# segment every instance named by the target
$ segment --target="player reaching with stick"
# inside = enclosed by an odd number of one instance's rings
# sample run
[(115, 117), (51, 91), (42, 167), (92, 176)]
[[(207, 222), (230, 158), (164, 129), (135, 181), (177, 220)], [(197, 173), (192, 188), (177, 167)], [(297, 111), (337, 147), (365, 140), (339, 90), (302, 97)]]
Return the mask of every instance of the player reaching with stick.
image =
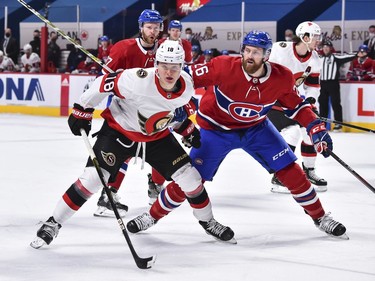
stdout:
[[(325, 147), (333, 149), (332, 141), (323, 123), (316, 116), (309, 103), (299, 96), (292, 72), (284, 66), (267, 61), (271, 51), (272, 41), (268, 33), (260, 31), (251, 31), (244, 37), (241, 52), (243, 57), (218, 56), (207, 64), (190, 66), (191, 73), (195, 87), (209, 87), (200, 102), (197, 119), (201, 135), (201, 147), (192, 149), (190, 155), (193, 164), (205, 181), (212, 181), (215, 174), (228, 153), (235, 149), (242, 149), (255, 159), (270, 173), (275, 173), (278, 178), (290, 191), (294, 199), (312, 219), (317, 228), (334, 237), (347, 238), (345, 226), (334, 220), (324, 209), (312, 185), (299, 165), (295, 163), (297, 158), (280, 134), (267, 117), (268, 110), (277, 102), (285, 109), (285, 113), (305, 127), (313, 142), (317, 151), (328, 157)], [(127, 229), (133, 233), (146, 230), (183, 203), (185, 199), (178, 184), (172, 182), (161, 192), (157, 200), (152, 206), (149, 212), (140, 215), (127, 223)]]
[[(107, 74), (96, 78), (90, 88), (83, 93), (79, 104), (75, 104), (68, 121), (71, 130), (74, 135), (81, 135), (80, 130), (84, 129), (88, 135), (91, 128), (91, 123), (94, 107), (111, 94), (114, 95), (112, 102), (102, 115), (105, 120), (93, 148), (105, 178), (106, 183), (116, 176), (123, 162), (130, 157), (140, 157), (146, 162), (157, 169), (166, 180), (173, 180), (180, 186), (178, 196), (186, 197), (193, 209), (195, 217), (200, 221), (207, 233), (222, 241), (235, 242), (233, 232), (230, 228), (219, 223), (213, 218), (211, 204), (199, 173), (191, 164), (191, 160), (169, 129), (174, 116), (175, 109), (183, 106), (188, 103), (194, 93), (193, 83), (190, 76), (182, 70), (184, 62), (184, 52), (179, 42), (167, 40), (158, 48), (156, 55), (156, 67), (147, 69), (137, 68), (126, 70), (122, 72)], [(38, 230), (36, 239), (30, 243), (33, 248), (40, 248), (46, 244), (50, 244), (57, 235), (62, 225), (79, 210), (86, 201), (103, 186), (90, 158), (82, 175), (68, 189), (59, 201), (52, 215)], [(177, 133), (181, 134), (186, 142), (199, 142), (199, 133), (190, 119), (184, 121), (173, 128)]]
[[(158, 47), (157, 39), (161, 30), (163, 30), (163, 20), (159, 12), (155, 10), (145, 9), (140, 15), (138, 19), (139, 29), (139, 37), (137, 38), (125, 39), (118, 42), (111, 48), (110, 54), (106, 65), (114, 71), (122, 70), (139, 67), (144, 68), (153, 67), (155, 62), (155, 54)], [(125, 176), (130, 159), (129, 157), (122, 165), (117, 176), (109, 184), (112, 194), (121, 217), (125, 216), (128, 210), (128, 206), (119, 202), (120, 198), (117, 193)], [(103, 189), (100, 197), (97, 203), (98, 209), (94, 212), (94, 216), (101, 217), (115, 217), (110, 203), (108, 197)], [(156, 198), (159, 193), (154, 190), (152, 190), (148, 193)], [(109, 72), (103, 68), (103, 69), (104, 74)]]

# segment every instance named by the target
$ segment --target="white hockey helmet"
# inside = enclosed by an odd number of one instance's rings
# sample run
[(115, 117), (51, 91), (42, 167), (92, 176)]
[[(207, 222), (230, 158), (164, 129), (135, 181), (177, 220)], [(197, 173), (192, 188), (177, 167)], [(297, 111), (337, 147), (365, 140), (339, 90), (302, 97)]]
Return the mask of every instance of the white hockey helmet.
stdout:
[(32, 46), (31, 45), (27, 43), (27, 45), (26, 43), (23, 47), (23, 51), (25, 52), (29, 50), (32, 51)]
[(155, 62), (176, 63), (180, 63), (182, 68), (183, 66), (185, 57), (185, 53), (183, 48), (181, 44), (180, 45), (178, 41), (170, 40), (165, 40), (159, 47), (156, 52)]
[(3, 51), (0, 50), (0, 57), (3, 57), (4, 55)]
[(321, 34), (321, 28), (315, 23), (310, 21), (306, 21), (299, 24), (296, 29), (296, 35), (301, 38), (302, 37), (307, 33), (310, 38), (316, 35), (320, 36)]

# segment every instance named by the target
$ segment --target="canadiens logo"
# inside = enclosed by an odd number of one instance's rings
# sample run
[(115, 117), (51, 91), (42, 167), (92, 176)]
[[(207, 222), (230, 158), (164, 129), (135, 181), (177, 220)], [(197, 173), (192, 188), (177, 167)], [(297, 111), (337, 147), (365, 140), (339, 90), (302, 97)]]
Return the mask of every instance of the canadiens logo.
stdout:
[(101, 153), (102, 157), (106, 164), (110, 166), (114, 166), (116, 161), (116, 158), (114, 154), (110, 152), (108, 153), (107, 153), (103, 151), (101, 151)]
[(171, 122), (173, 118), (173, 114), (171, 112), (167, 111), (159, 112), (153, 115), (148, 118), (143, 115), (138, 111), (138, 122), (140, 126), (141, 131), (145, 134), (147, 135), (151, 135), (164, 130), (165, 129), (166, 129)]
[(232, 117), (237, 120), (243, 122), (249, 122), (257, 120), (260, 116), (260, 114), (259, 114), (263, 108), (263, 106), (245, 103), (237, 102), (235, 102), (230, 104), (228, 110)]
[(286, 42), (281, 42), (279, 43), (280, 47), (285, 48), (287, 46)]
[(144, 69), (139, 69), (136, 73), (138, 77), (143, 78), (145, 78), (148, 74), (148, 72)]

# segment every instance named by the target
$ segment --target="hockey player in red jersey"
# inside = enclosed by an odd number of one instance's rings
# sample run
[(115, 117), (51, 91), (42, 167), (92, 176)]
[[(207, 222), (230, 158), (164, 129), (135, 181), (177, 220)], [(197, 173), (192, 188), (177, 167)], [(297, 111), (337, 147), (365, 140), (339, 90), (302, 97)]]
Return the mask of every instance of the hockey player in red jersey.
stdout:
[[(328, 157), (327, 148), (333, 149), (332, 141), (323, 123), (318, 119), (312, 110), (311, 105), (300, 96), (295, 86), (295, 80), (291, 71), (281, 65), (268, 62), (268, 58), (271, 51), (272, 41), (268, 33), (260, 31), (250, 31), (243, 40), (243, 44), (241, 49), (242, 57), (218, 56), (207, 64), (190, 66), (191, 73), (195, 87), (208, 87), (208, 91), (202, 96), (197, 115), (197, 122), (200, 127), (201, 139), (201, 146), (197, 148), (192, 148), (190, 152), (192, 163), (205, 181), (212, 181), (215, 174), (228, 153), (235, 149), (242, 149), (254, 158), (270, 173), (275, 173), (280, 180), (290, 191), (294, 199), (313, 220), (314, 224), (321, 230), (334, 237), (347, 238), (345, 226), (334, 220), (324, 209), (314, 189), (299, 165), (294, 162), (298, 159), (277, 130), (267, 118), (267, 114), (271, 107), (278, 101), (284, 109), (286, 114), (304, 126), (309, 134), (316, 148), (323, 156)], [(185, 199), (182, 192), (178, 192), (179, 188), (177, 183), (172, 182), (161, 192), (158, 198), (149, 211), (135, 218), (127, 223), (127, 229), (133, 233), (146, 230), (155, 223), (147, 224), (150, 216), (157, 222), (183, 203)], [(216, 229), (219, 234), (221, 229)]]
[[(155, 54), (158, 47), (157, 39), (161, 30), (163, 30), (163, 20), (159, 12), (155, 10), (145, 9), (140, 15), (138, 19), (139, 29), (139, 37), (137, 38), (125, 39), (118, 42), (112, 47), (106, 65), (114, 71), (116, 71), (138, 67), (146, 68), (153, 67), (155, 62)], [(109, 184), (113, 193), (120, 216), (124, 217), (128, 209), (128, 207), (120, 202), (120, 197), (116, 194), (124, 178), (130, 159), (127, 159), (123, 164), (116, 178), (111, 182)], [(115, 217), (106, 194), (103, 189), (97, 204), (99, 208), (94, 212), (94, 216), (101, 217)], [(103, 67), (103, 73), (109, 73)]]
[(168, 37), (159, 40), (159, 45), (167, 39), (177, 41), (182, 45), (185, 52), (185, 63), (188, 64), (192, 61), (192, 48), (191, 44), (188, 40), (184, 39), (181, 38), (182, 25), (180, 21), (176, 20), (171, 20), (168, 26)]
[(361, 45), (358, 50), (356, 59), (354, 58), (350, 66), (349, 70), (347, 74), (347, 80), (356, 81), (372, 81), (373, 77), (373, 60), (369, 57), (368, 56), (369, 49), (367, 45)]
[[(199, 142), (200, 136), (192, 121), (188, 119), (181, 123), (173, 125), (174, 111), (188, 103), (194, 93), (193, 83), (190, 76), (182, 70), (184, 62), (184, 52), (179, 42), (167, 40), (157, 49), (156, 58), (157, 66), (153, 68), (135, 68), (116, 73), (111, 73), (98, 77), (89, 88), (81, 96), (79, 104), (75, 104), (68, 121), (71, 130), (74, 135), (81, 135), (80, 129), (84, 129), (88, 135), (91, 128), (91, 122), (94, 109), (100, 102), (111, 94), (114, 95), (112, 102), (101, 115), (105, 120), (93, 148), (104, 176), (106, 182), (115, 177), (124, 160), (130, 157), (140, 157), (158, 170), (167, 180), (173, 180), (181, 187), (177, 191), (179, 196), (186, 197), (194, 211), (194, 215), (207, 233), (217, 239), (224, 241), (235, 241), (233, 232), (230, 228), (219, 223), (214, 219), (210, 201), (198, 171), (192, 165), (189, 157), (170, 131), (168, 127), (173, 126), (175, 131), (182, 135), (186, 142), (195, 143)], [(90, 158), (82, 175), (68, 189), (59, 201), (52, 215), (40, 228), (37, 232), (37, 236), (31, 243), (31, 247), (38, 248), (51, 243), (58, 233), (62, 225), (79, 210), (90, 197), (101, 189), (102, 184)], [(155, 221), (150, 217), (144, 217), (146, 225), (152, 225)], [(214, 230), (221, 229), (220, 235)]]
[(105, 35), (101, 37), (100, 36), (99, 42), (100, 40), (100, 45), (98, 49), (98, 57), (102, 62), (106, 64), (108, 60), (108, 59), (111, 49), (113, 46), (110, 42), (109, 37)]
[[(320, 41), (321, 35), (321, 30), (319, 26), (313, 22), (308, 21), (300, 23), (296, 29), (297, 39), (293, 42), (277, 42), (273, 44), (272, 50), (269, 61), (280, 64), (291, 70), (294, 76), (296, 85), (301, 94), (306, 98), (312, 97), (317, 101), (320, 94), (320, 83), (319, 79), (321, 66), (321, 62), (318, 53), (314, 50)], [(302, 159), (302, 167), (308, 178), (314, 186), (316, 190), (322, 192), (327, 190), (327, 181), (320, 177), (316, 173), (315, 166), (317, 154), (311, 141), (305, 130), (296, 122), (285, 116), (282, 111), (281, 107), (277, 105), (270, 110), (268, 116), (273, 123), (280, 132), (293, 151), (300, 144)], [(289, 191), (277, 178), (275, 173), (271, 181), (272, 183), (271, 191), (278, 193), (289, 193)], [(320, 108), (317, 103), (315, 108)]]

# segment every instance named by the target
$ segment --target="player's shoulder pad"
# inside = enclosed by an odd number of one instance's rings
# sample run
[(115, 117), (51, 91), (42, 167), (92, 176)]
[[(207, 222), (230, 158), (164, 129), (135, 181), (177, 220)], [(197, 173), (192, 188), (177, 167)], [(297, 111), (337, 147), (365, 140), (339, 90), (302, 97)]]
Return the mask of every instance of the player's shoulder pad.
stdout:
[(142, 68), (140, 69), (136, 72), (136, 75), (140, 78), (144, 78), (148, 76), (148, 74), (147, 70), (146, 70)]

